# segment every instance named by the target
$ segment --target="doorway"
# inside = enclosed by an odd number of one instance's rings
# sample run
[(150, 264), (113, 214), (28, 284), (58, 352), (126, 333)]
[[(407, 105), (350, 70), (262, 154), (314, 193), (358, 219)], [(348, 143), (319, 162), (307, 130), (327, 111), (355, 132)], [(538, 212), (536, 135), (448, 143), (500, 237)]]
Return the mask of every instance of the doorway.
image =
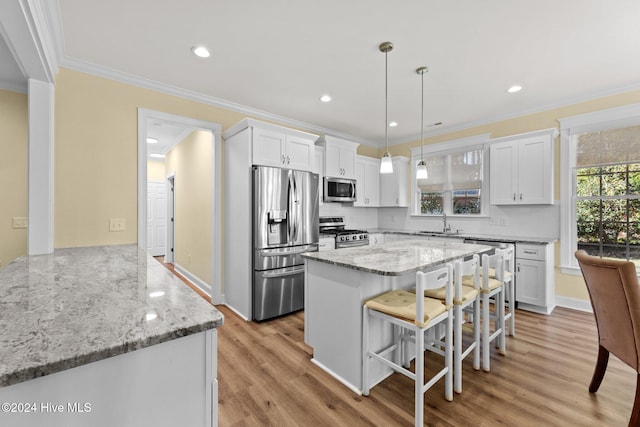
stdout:
[[(164, 208), (164, 250), (165, 262), (173, 263), (177, 271), (211, 297), (215, 304), (224, 304), (222, 292), (221, 257), (222, 253), (221, 238), (221, 126), (215, 123), (144, 109), (138, 109), (138, 246), (148, 250), (159, 242), (157, 233), (162, 233), (159, 221), (152, 222), (153, 213), (149, 210), (157, 208), (159, 197), (156, 191), (154, 204), (149, 184), (159, 180), (165, 188)], [(201, 156), (201, 169), (205, 169), (207, 173), (205, 183), (197, 187), (207, 187), (207, 206), (200, 206), (200, 210), (211, 212), (202, 228), (207, 231), (202, 234), (201, 242), (207, 245), (204, 250), (196, 248), (183, 251), (180, 256), (180, 242), (186, 243), (187, 237), (194, 233), (182, 231), (185, 236), (180, 240), (181, 227), (176, 223), (177, 205), (182, 202), (180, 209), (184, 210), (189, 204), (190, 191), (180, 192), (176, 184), (175, 162), (171, 162), (172, 150), (178, 150), (183, 141), (188, 141), (195, 133), (210, 136), (204, 140), (206, 156)], [(192, 258), (200, 270), (200, 274), (191, 274), (190, 267)], [(179, 181), (184, 184), (190, 178), (186, 176)], [(193, 213), (199, 210), (190, 208)], [(182, 197), (181, 202), (175, 197)]]
[(175, 244), (175, 174), (172, 175), (168, 176), (166, 181), (167, 215), (167, 240), (165, 256), (165, 262), (174, 264)]

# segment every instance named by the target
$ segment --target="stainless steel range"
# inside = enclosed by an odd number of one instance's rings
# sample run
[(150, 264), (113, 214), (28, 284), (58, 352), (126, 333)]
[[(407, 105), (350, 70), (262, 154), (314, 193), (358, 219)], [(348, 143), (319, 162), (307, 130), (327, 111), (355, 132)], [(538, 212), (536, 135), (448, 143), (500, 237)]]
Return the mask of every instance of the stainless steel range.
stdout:
[(345, 229), (344, 217), (335, 217), (319, 217), (319, 230), (321, 236), (333, 236), (335, 239), (335, 249), (351, 247), (369, 245), (369, 239), (368, 232), (363, 230)]

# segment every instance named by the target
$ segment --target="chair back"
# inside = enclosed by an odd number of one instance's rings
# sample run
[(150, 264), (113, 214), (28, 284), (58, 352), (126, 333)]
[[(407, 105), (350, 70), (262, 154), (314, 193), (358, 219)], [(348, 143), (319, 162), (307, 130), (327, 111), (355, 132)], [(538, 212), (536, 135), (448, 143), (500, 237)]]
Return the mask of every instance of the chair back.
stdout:
[(515, 263), (514, 246), (509, 243), (506, 247), (495, 250), (502, 252), (504, 259), (504, 272), (508, 272), (513, 274), (515, 267)]
[(597, 325), (600, 345), (640, 373), (639, 355), (640, 351), (640, 290), (635, 265), (628, 261), (605, 259), (588, 255), (584, 250), (578, 250), (575, 254), (581, 269), (589, 294)]
[(462, 261), (458, 261), (455, 263), (454, 286), (454, 299), (458, 301), (462, 301), (462, 285), (463, 277), (468, 276), (472, 277), (472, 284), (475, 289), (479, 290), (480, 286), (480, 280), (479, 257), (476, 253), (470, 259)]
[(495, 269), (495, 279), (503, 283), (504, 277), (504, 253), (498, 250), (497, 249), (493, 255), (483, 254), (482, 259), (482, 265), (483, 287), (486, 288), (490, 279), (490, 274), (489, 269)]
[(449, 308), (452, 306), (453, 298), (453, 290), (452, 283), (453, 271), (451, 263), (447, 263), (445, 266), (436, 270), (424, 273), (420, 271), (416, 273), (416, 321), (422, 323), (424, 320), (424, 300), (425, 290), (445, 288), (445, 306)]

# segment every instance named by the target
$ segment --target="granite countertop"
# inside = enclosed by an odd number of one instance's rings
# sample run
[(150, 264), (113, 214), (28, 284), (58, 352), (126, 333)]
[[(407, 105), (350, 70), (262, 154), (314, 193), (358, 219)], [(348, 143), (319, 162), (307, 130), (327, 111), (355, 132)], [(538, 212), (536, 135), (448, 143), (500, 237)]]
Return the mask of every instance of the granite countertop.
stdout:
[(554, 243), (558, 239), (551, 237), (521, 237), (501, 235), (487, 235), (476, 233), (457, 233), (455, 232), (443, 233), (436, 231), (401, 230), (384, 229), (368, 229), (368, 233), (399, 234), (421, 236), (447, 237), (454, 238), (473, 239), (496, 242), (539, 244), (547, 244)]
[(223, 315), (152, 257), (135, 245), (118, 245), (67, 249), (56, 249), (53, 254), (23, 257), (19, 258), (0, 270), (0, 351), (2, 359), (0, 366), (0, 386), (6, 386), (67, 369), (218, 327), (223, 324)]
[(320, 252), (308, 252), (301, 255), (308, 259), (386, 276), (397, 276), (418, 271), (457, 259), (463, 258), (475, 254), (493, 249), (489, 246), (445, 241), (413, 240), (409, 241), (400, 241), (348, 248), (344, 248)]

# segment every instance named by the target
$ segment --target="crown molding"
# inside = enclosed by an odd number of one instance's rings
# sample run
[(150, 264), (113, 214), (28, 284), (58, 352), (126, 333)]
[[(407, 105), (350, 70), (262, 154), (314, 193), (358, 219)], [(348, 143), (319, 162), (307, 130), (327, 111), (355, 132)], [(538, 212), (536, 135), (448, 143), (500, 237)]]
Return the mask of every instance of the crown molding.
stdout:
[[(452, 133), (472, 128), (499, 122), (551, 110), (565, 107), (594, 100), (637, 90), (640, 90), (640, 82), (608, 90), (593, 92), (574, 97), (564, 99), (555, 103), (547, 104), (533, 108), (497, 116), (491, 118), (474, 121), (448, 127), (439, 128), (437, 131), (428, 132), (424, 133), (424, 138), (433, 137)], [(403, 144), (420, 140), (420, 134), (413, 137), (409, 137), (389, 143), (390, 146)]]
[(253, 117), (269, 121), (320, 134), (328, 134), (378, 148), (378, 146), (364, 139), (312, 124), (271, 113), (200, 93), (190, 90), (174, 86), (102, 66), (71, 58), (66, 57), (59, 62), (61, 66), (73, 70), (127, 84), (156, 91), (232, 111), (238, 112)]

